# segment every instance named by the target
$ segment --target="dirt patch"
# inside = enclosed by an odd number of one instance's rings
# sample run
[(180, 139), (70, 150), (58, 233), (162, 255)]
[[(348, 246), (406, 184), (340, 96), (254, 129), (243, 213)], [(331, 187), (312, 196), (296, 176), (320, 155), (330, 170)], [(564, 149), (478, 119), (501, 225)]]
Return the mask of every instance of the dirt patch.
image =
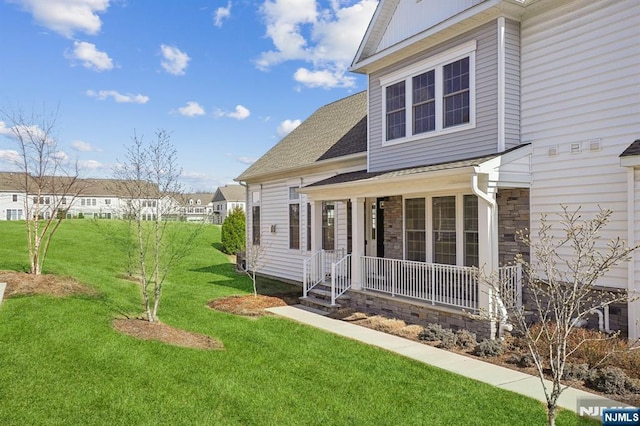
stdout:
[(294, 294), (286, 294), (260, 295), (256, 296), (252, 295), (230, 296), (217, 299), (210, 301), (207, 305), (211, 308), (220, 311), (244, 316), (255, 317), (271, 314), (265, 309), (274, 307), (285, 306), (298, 303), (298, 296)]
[(4, 298), (33, 295), (49, 295), (57, 297), (64, 297), (77, 294), (96, 295), (96, 291), (82, 284), (73, 278), (47, 274), (36, 275), (22, 272), (10, 271), (0, 271), (0, 282), (7, 282)]
[(177, 346), (197, 349), (214, 350), (225, 349), (222, 343), (208, 336), (191, 332), (173, 327), (159, 322), (151, 322), (139, 319), (115, 319), (113, 322), (114, 329), (122, 333), (139, 339), (148, 340), (153, 340)]

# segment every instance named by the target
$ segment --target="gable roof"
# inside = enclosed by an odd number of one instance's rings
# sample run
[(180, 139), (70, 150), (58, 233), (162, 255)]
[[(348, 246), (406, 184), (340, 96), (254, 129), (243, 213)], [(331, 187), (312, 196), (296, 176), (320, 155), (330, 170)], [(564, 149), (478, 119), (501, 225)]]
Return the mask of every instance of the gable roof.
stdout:
[(214, 194), (210, 193), (186, 193), (188, 194), (184, 194), (183, 198), (185, 198), (188, 204), (188, 200), (193, 200), (195, 201), (200, 200), (202, 205), (206, 205), (210, 202), (212, 201), (213, 197)]
[(232, 202), (241, 201), (245, 201), (246, 195), (246, 191), (244, 186), (238, 185), (226, 185), (222, 187), (218, 187), (213, 197), (212, 201), (216, 202), (223, 201), (234, 201)]
[(631, 156), (640, 155), (640, 139), (637, 139), (622, 152), (619, 157), (624, 157)]
[(351, 65), (350, 71), (360, 73), (369, 74), (423, 51), (501, 16), (517, 17), (521, 15), (528, 4), (536, 2), (532, 0), (423, 0), (414, 2), (395, 0), (380, 0), (376, 10)]
[(319, 161), (337, 158), (348, 155), (366, 152), (367, 146), (366, 116), (367, 112), (367, 92), (363, 91), (321, 107), (234, 180), (239, 181), (245, 181), (272, 174), (311, 165)]

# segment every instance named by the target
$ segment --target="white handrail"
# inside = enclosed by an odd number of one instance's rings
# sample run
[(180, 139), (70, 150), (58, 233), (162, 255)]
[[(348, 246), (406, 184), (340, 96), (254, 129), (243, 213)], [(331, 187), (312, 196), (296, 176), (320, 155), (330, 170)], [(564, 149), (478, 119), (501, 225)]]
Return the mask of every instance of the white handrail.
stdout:
[(351, 287), (351, 263), (352, 255), (348, 254), (337, 262), (332, 263), (331, 281), (331, 301), (332, 307), (336, 305), (335, 301)]

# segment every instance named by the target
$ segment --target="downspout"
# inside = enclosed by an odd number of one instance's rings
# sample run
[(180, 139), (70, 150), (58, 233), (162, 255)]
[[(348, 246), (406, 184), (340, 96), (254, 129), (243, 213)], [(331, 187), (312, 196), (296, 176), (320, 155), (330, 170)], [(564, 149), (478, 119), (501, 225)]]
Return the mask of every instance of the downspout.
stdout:
[[(474, 194), (485, 201), (490, 206), (491, 212), (491, 224), (490, 235), (493, 235), (493, 229), (495, 226), (495, 217), (497, 205), (496, 200), (487, 193), (481, 190), (478, 185), (478, 173), (476, 169), (471, 178), (471, 186)], [(508, 313), (501, 298), (499, 296), (496, 300), (497, 307), (500, 313), (500, 318), (498, 328), (498, 337), (501, 338), (505, 331), (511, 331), (514, 327), (508, 323)], [(495, 252), (494, 254), (493, 248), (490, 253), (491, 264), (493, 268)]]

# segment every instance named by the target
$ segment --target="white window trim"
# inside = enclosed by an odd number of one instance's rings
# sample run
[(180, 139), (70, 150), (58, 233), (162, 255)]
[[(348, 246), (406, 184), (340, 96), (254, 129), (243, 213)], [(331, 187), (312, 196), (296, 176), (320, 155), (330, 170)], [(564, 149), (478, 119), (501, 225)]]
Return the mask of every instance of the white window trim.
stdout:
[[(384, 76), (379, 79), (382, 97), (382, 106), (381, 110), (382, 118), (382, 146), (389, 146), (448, 134), (476, 128), (476, 59), (477, 41), (473, 40), (436, 55)], [(443, 128), (443, 104), (442, 71), (443, 66), (456, 61), (469, 56), (469, 101), (470, 105), (469, 118), (469, 123)], [(430, 70), (435, 70), (436, 130), (413, 135), (412, 77), (419, 75)], [(405, 80), (405, 137), (390, 140), (386, 140), (386, 87)]]
[(461, 192), (437, 192), (426, 194), (421, 194), (403, 195), (402, 200), (403, 212), (402, 216), (403, 222), (403, 259), (407, 258), (406, 237), (406, 214), (405, 203), (407, 199), (421, 198), (425, 199), (425, 225), (426, 263), (432, 263), (434, 258), (433, 247), (433, 198), (450, 196), (455, 197), (456, 221), (456, 266), (464, 266), (464, 195), (476, 195), (465, 191)]

